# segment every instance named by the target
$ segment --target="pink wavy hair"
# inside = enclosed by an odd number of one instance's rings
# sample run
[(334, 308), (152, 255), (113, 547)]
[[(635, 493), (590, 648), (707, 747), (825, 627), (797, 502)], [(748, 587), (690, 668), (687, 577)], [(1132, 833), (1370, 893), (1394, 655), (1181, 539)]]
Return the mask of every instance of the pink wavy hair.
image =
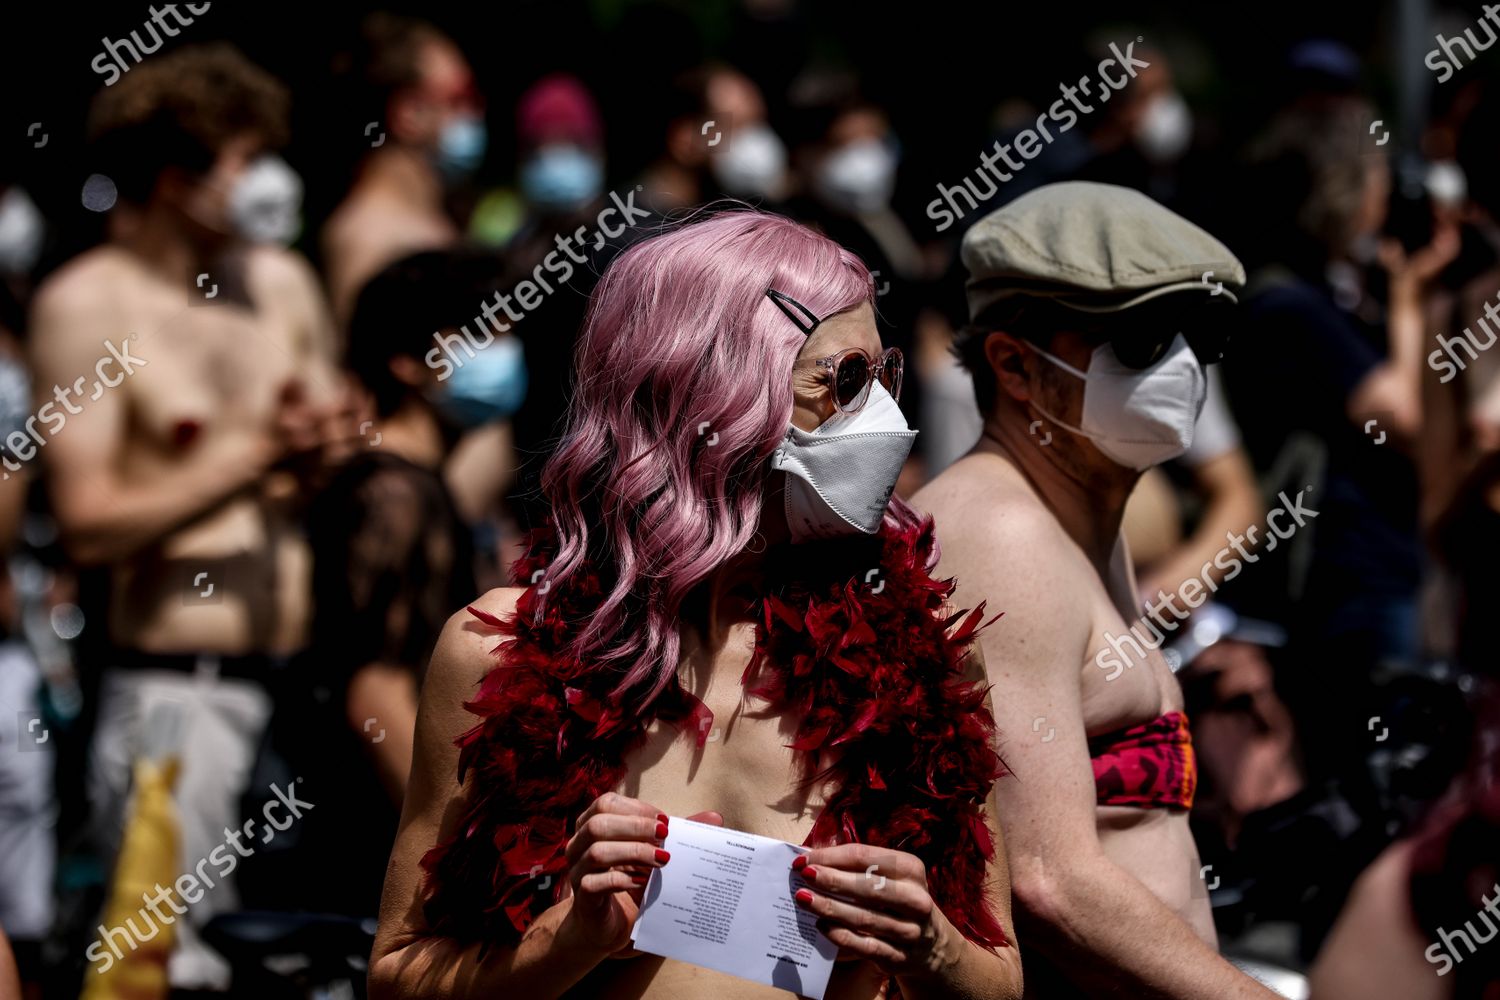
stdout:
[[(621, 674), (614, 695), (639, 709), (651, 704), (675, 673), (679, 651), (678, 616), (685, 597), (713, 571), (744, 550), (756, 534), (769, 476), (768, 459), (787, 432), (793, 408), (791, 368), (807, 339), (764, 293), (771, 287), (788, 294), (824, 318), (873, 300), (872, 277), (859, 258), (832, 241), (784, 217), (752, 210), (732, 210), (680, 226), (631, 247), (610, 266), (596, 288), (575, 357), (574, 391), (561, 444), (543, 469), (542, 488), (554, 515), (557, 549), (544, 577), (550, 591), (565, 587), (587, 562), (599, 576), (603, 591), (594, 613), (578, 625), (564, 652), (589, 669), (611, 669)], [(904, 525), (918, 520), (911, 508), (894, 497), (886, 517)]]

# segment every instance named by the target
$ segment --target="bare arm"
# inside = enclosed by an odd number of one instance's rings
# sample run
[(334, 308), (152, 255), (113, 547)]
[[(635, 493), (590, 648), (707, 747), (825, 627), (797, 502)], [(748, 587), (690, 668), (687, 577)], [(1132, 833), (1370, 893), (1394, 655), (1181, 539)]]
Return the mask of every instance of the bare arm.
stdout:
[(357, 671), (350, 682), (346, 703), (347, 718), (351, 728), (365, 740), (377, 773), (392, 802), (399, 806), (404, 798), (411, 769), (418, 700), (415, 680), (407, 668), (381, 663), (371, 663)]
[(20, 536), (21, 525), (25, 514), (27, 495), (32, 480), (29, 472), (23, 471), (18, 473), (11, 473), (8, 480), (0, 480), (0, 554), (8, 554), (15, 545)]
[[(141, 481), (121, 475), (119, 457), (129, 434), (128, 382), (115, 389), (95, 393), (73, 392), (65, 408), (58, 393), (93, 384), (100, 359), (108, 356), (104, 339), (123, 344), (128, 331), (121, 330), (100, 295), (65, 284), (47, 286), (37, 297), (32, 322), (33, 366), (39, 422), (51, 434), (44, 449), (54, 509), (71, 555), (83, 564), (116, 561), (152, 544), (258, 482), (279, 454), (279, 444), (266, 432), (229, 429), (167, 471)], [(48, 414), (65, 418), (65, 424), (48, 423)], [(136, 351), (149, 364), (149, 350)]]
[(966, 939), (959, 939), (948, 963), (931, 974), (903, 976), (897, 980), (905, 1000), (926, 1000), (930, 998), (962, 998), (966, 1000), (1019, 1000), (1023, 995), (1023, 968), (1010, 911), (1010, 888), (1005, 857), (1006, 848), (996, 816), (996, 803), (993, 795), (988, 803), (986, 820), (995, 843), (996, 857), (989, 867), (988, 887), (992, 911), (998, 915), (1008, 937), (1008, 943), (993, 951)]
[[(964, 939), (955, 959), (943, 976), (928, 978), (909, 977), (899, 980), (903, 996), (909, 1000), (931, 997), (990, 998), (996, 1000), (1012, 1000), (1023, 995), (1022, 963), (1011, 912), (1011, 882), (1002, 827), (999, 822), (997, 800), (992, 792), (986, 806), (986, 823), (991, 833), (996, 856), (987, 865), (986, 893), (990, 907), (1004, 929), (1008, 940), (1006, 945), (993, 952)], [(987, 678), (982, 650), (977, 642), (966, 662), (966, 679), (983, 681)], [(993, 711), (992, 699), (986, 698), (986, 705)]]
[(22, 993), (17, 966), (8, 940), (2, 931), (0, 931), (0, 1000), (22, 1000)]
[(1193, 535), (1151, 570), (1141, 582), (1140, 592), (1153, 600), (1159, 589), (1174, 595), (1184, 582), (1207, 574), (1215, 584), (1221, 583), (1226, 570), (1212, 565), (1216, 555), (1222, 550), (1227, 533), (1244, 533), (1248, 526), (1262, 522), (1265, 511), (1250, 465), (1242, 449), (1237, 447), (1193, 469), (1195, 484), (1206, 500), (1203, 514)]
[[(1239, 973), (1136, 878), (1105, 856), (1096, 833), (1096, 792), (1082, 719), (1080, 669), (1088, 651), (1089, 621), (1081, 603), (1070, 598), (1080, 583), (1058, 557), (1058, 546), (1069, 543), (1046, 514), (1010, 506), (980, 509), (944, 537), (942, 573), (958, 575), (960, 605), (974, 605), (981, 595), (1006, 615), (981, 635), (998, 725), (1008, 737), (1003, 752), (1013, 775), (996, 783), (998, 815), (1004, 830), (1013, 891), (1031, 949), (1043, 953), (1056, 968), (1085, 990), (1129, 996), (1189, 1000), (1208, 996), (1266, 999), (1274, 995)], [(1056, 735), (1044, 743), (1032, 725), (1039, 717)]]
[(1430, 952), (1440, 961), (1430, 962), (1424, 958), (1430, 945), (1411, 916), (1407, 879), (1411, 844), (1399, 841), (1386, 850), (1360, 877), (1309, 974), (1312, 1000), (1362, 1000), (1367, 997), (1398, 996), (1408, 1000), (1448, 1000), (1453, 990), (1442, 977), (1444, 962), (1453, 963), (1441, 955), (1441, 949)]
[[(458, 751), (453, 739), (472, 725), (475, 719), (461, 707), (491, 664), (494, 636), (474, 627), (467, 611), (450, 618), (431, 659), (418, 708), (411, 778), (383, 892), (379, 927), (370, 970), (371, 1000), (456, 1000), (494, 996), (557, 997), (580, 980), (612, 950), (589, 941), (568, 918), (575, 896), (547, 909), (513, 948), (492, 948), (483, 961), (479, 959), (480, 946), (432, 935), (424, 920), (420, 896), (424, 873), (419, 862), (425, 852), (449, 835), (457, 822), (461, 789), (457, 782)], [(475, 605), (497, 616), (511, 613), (520, 590), (500, 590), (487, 595)]]
[(1380, 254), (1382, 264), (1390, 274), (1389, 298), (1387, 318), (1389, 354), (1385, 361), (1370, 371), (1348, 396), (1346, 409), (1351, 421), (1362, 428), (1371, 418), (1385, 423), (1399, 446), (1409, 449), (1415, 446), (1422, 424), (1422, 370), (1424, 366), (1425, 303), (1426, 285), (1457, 255), (1460, 242), (1456, 228), (1447, 225), (1437, 230), (1431, 243), (1408, 256), (1393, 239), (1382, 242)]
[(516, 465), (511, 424), (507, 421), (496, 421), (465, 432), (444, 464), (444, 478), (460, 514), (467, 523), (473, 524), (492, 514), (501, 500), (513, 477)]

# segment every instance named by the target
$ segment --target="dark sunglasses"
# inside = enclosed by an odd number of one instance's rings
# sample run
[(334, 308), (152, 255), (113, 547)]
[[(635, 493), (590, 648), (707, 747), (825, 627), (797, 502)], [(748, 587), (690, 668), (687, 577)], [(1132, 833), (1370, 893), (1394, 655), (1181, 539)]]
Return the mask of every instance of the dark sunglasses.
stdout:
[[(892, 398), (899, 401), (904, 371), (904, 359), (901, 351), (894, 347), (886, 350), (876, 359), (859, 348), (851, 348), (828, 357), (795, 365), (793, 370), (816, 367), (826, 371), (832, 399), (838, 412), (848, 414), (859, 411), (868, 400), (871, 386), (877, 378)], [(768, 289), (766, 294), (804, 335), (810, 336), (822, 321), (800, 302), (774, 289)]]
[(1116, 355), (1122, 364), (1134, 369), (1141, 370), (1151, 367), (1164, 357), (1180, 331), (1202, 365), (1216, 364), (1224, 358), (1230, 338), (1228, 331), (1215, 330), (1211, 331), (1195, 330), (1163, 332), (1156, 331), (1118, 334), (1099, 340), (1112, 343)]

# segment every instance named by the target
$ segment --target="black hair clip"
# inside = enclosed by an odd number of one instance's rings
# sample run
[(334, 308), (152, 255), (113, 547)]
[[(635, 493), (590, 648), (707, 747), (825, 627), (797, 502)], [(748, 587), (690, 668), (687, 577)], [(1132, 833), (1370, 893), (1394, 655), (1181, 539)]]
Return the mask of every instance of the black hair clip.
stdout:
[[(822, 321), (808, 308), (793, 298), (775, 289), (768, 289), (766, 293), (776, 305), (793, 323), (800, 330), (809, 337)], [(789, 307), (794, 307), (803, 315), (799, 316)]]

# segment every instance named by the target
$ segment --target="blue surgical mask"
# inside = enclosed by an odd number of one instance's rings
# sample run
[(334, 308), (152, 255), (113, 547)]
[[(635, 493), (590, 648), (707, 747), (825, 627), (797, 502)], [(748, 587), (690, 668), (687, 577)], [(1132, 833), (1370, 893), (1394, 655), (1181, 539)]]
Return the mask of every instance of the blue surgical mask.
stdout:
[(434, 406), (447, 418), (467, 430), (509, 416), (521, 406), (527, 390), (527, 373), (521, 341), (512, 335), (503, 335), (470, 357), (460, 352), (461, 365), (456, 365), (447, 379), (440, 382), (430, 398)]
[(573, 145), (554, 145), (541, 148), (523, 163), (519, 178), (522, 192), (528, 202), (542, 209), (566, 211), (581, 208), (600, 194), (603, 189), (603, 168), (598, 158)]
[(470, 175), (482, 164), (488, 147), (488, 134), (485, 122), (478, 116), (465, 114), (454, 118), (442, 130), (439, 137), (437, 160), (439, 169), (451, 179), (461, 179)]

